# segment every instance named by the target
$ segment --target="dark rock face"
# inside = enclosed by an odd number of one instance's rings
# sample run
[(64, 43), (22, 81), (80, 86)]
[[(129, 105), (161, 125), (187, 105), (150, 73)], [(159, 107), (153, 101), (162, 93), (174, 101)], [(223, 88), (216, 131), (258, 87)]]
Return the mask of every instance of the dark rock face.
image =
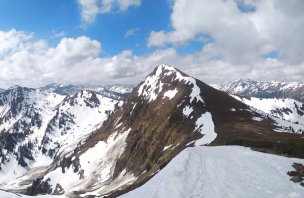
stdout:
[(295, 170), (291, 171), (290, 170), (287, 174), (292, 178), (290, 180), (296, 183), (300, 183), (304, 188), (304, 166), (303, 164), (295, 163), (294, 162), (293, 166)]
[(9, 89), (2, 93), (0, 93), (0, 106), (4, 106), (0, 115), (0, 124), (3, 124), (3, 122), (8, 120), (17, 115), (20, 111), (31, 108), (31, 106), (25, 102), (28, 98), (28, 94), (33, 91), (35, 91), (33, 89), (16, 86)]
[(297, 112), (299, 115), (304, 116), (304, 104), (301, 106), (299, 106), (295, 103), (296, 108)]
[(27, 167), (28, 165), (26, 161), (25, 160), (25, 159), (30, 160), (34, 160), (32, 153), (32, 150), (34, 146), (32, 142), (28, 141), (30, 142), (27, 142), (27, 144), (22, 145), (18, 147), (18, 151), (19, 155), (17, 159), (18, 159), (18, 164), (19, 164), (23, 167)]
[(25, 194), (30, 195), (46, 194), (50, 194), (52, 193), (52, 189), (50, 184), (49, 183), (49, 179), (45, 181), (43, 181), (43, 178), (39, 178), (34, 181), (33, 182), (32, 186), (27, 188), (27, 193)]
[(7, 153), (11, 153), (17, 156), (18, 162), (21, 166), (26, 167), (27, 165), (26, 160), (29, 159), (29, 160), (32, 159), (32, 154), (30, 150), (31, 145), (25, 145), (18, 147), (17, 153), (15, 150), (17, 143), (25, 139), (25, 134), (21, 133), (15, 133), (1, 132), (0, 135), (0, 159), (1, 157), (0, 166), (0, 171), (1, 169), (1, 164), (5, 163), (8, 159), (7, 157)]
[[(0, 134), (0, 154), (2, 159), (0, 165), (7, 161), (7, 155), (10, 153), (16, 156), (18, 163), (23, 167), (27, 167), (28, 161), (33, 160), (33, 155), (32, 150), (33, 146), (33, 142), (29, 141), (25, 142), (21, 145), (17, 146), (19, 143), (24, 141), (26, 137), (33, 133), (33, 128), (35, 127), (40, 128), (42, 123), (42, 119), (40, 115), (35, 108), (32, 103), (28, 102), (30, 93), (31, 94), (36, 91), (33, 89), (16, 86), (7, 90), (0, 94), (0, 106), (3, 106), (0, 119), (0, 124), (3, 124), (8, 121), (16, 119), (16, 122), (9, 128), (3, 128)], [(7, 150), (6, 155), (3, 155), (4, 152), (1, 150)], [(19, 118), (19, 114), (23, 114), (21, 118)]]

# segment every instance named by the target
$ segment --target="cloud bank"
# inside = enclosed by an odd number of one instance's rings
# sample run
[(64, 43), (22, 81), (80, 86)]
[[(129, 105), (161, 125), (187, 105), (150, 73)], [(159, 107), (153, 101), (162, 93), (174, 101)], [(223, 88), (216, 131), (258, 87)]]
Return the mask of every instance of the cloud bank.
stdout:
[(273, 80), (275, 75), (275, 80), (299, 81), (303, 80), (304, 72), (304, 63), (294, 65), (284, 63), (276, 59), (264, 59), (250, 66), (240, 64), (236, 65), (224, 60), (212, 59), (213, 53), (205, 49), (188, 55), (179, 55), (175, 48), (158, 49), (151, 53), (140, 56), (133, 54), (131, 50), (126, 50), (114, 56), (103, 57), (100, 55), (102, 48), (102, 44), (98, 41), (84, 36), (75, 38), (62, 38), (56, 46), (52, 47), (44, 40), (35, 40), (33, 33), (29, 33), (13, 29), (6, 32), (0, 31), (0, 43), (2, 43), (0, 50), (0, 86), (5, 88), (15, 84), (32, 87), (38, 87), (52, 82), (77, 83), (109, 84), (114, 83), (131, 83), (136, 84), (152, 71), (154, 67), (160, 64), (168, 64), (176, 67), (208, 83), (230, 80), (237, 78), (250, 78), (260, 80)]

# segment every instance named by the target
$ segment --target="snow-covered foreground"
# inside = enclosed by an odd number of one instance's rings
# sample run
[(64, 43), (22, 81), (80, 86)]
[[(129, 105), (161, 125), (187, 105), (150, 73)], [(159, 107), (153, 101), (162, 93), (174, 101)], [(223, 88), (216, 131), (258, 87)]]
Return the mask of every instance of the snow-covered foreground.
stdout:
[(237, 197), (258, 198), (296, 198), (304, 197), (304, 187), (299, 184), (292, 182), (287, 174), (288, 171), (294, 170), (292, 166), (293, 162), (304, 163), (303, 159), (290, 158), (257, 152), (241, 146), (223, 146), (209, 147), (203, 146), (197, 147), (187, 148), (178, 155), (162, 170), (144, 185), (120, 197), (123, 198), (181, 198), (188, 197), (219, 198), (233, 198)]

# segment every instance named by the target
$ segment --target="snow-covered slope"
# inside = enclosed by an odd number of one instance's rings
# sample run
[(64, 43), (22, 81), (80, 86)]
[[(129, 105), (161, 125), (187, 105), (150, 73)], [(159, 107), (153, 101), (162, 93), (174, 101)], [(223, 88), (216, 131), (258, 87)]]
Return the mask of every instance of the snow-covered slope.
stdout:
[(60, 153), (67, 150), (72, 144), (74, 146), (69, 149), (74, 149), (75, 146), (82, 140), (86, 139), (89, 134), (101, 127), (103, 123), (113, 111), (116, 105), (121, 107), (122, 102), (104, 96), (95, 92), (89, 91), (81, 91), (72, 96), (67, 96), (54, 110), (55, 114), (50, 121), (45, 132), (42, 151), (47, 153), (52, 157), (54, 153)]
[(113, 111), (117, 105), (120, 106), (122, 102), (91, 91), (81, 91), (72, 96), (64, 96), (54, 93), (37, 89), (31, 89), (17, 86), (9, 89), (0, 95), (0, 170), (0, 186), (7, 184), (10, 181), (25, 174), (30, 170), (36, 167), (50, 165), (56, 157), (63, 153), (71, 151), (75, 149), (81, 140), (85, 140), (91, 133), (98, 129)]
[(233, 97), (239, 100), (252, 107), (254, 108), (251, 110), (257, 110), (261, 111), (267, 115), (268, 116), (274, 117), (275, 121), (280, 125), (287, 128), (292, 132), (296, 132), (300, 133), (304, 132), (304, 104), (300, 102), (293, 99), (268, 98), (266, 99), (250, 97), (241, 97), (233, 95)]
[(56, 94), (44, 92), (43, 91), (16, 86), (9, 89), (0, 95), (0, 107), (1, 111), (0, 120), (0, 177), (0, 184), (23, 174), (27, 171), (27, 167), (36, 166), (36, 163), (48, 164), (50, 161), (40, 153), (38, 144), (42, 142), (49, 120), (53, 115), (53, 109), (62, 101), (64, 97)]
[(281, 82), (272, 81), (272, 82), (259, 81), (247, 80), (238, 79), (238, 80), (221, 84), (217, 84), (213, 85), (216, 89), (224, 91), (228, 93), (238, 95), (250, 97), (265, 98), (272, 98), (276, 97), (281, 98), (290, 98), (295, 99), (299, 101), (304, 102), (304, 82), (295, 82), (291, 83)]
[[(51, 190), (50, 194), (57, 193), (61, 193), (61, 190), (58, 190), (58, 186), (65, 192), (65, 196), (74, 197), (73, 192), (86, 192), (88, 188), (92, 190), (81, 196), (92, 195), (99, 195), (101, 192), (106, 194), (118, 188), (123, 185), (133, 182), (136, 178), (133, 174), (128, 173), (125, 171), (120, 174), (111, 184), (109, 180), (113, 174), (115, 165), (117, 159), (124, 151), (126, 144), (125, 140), (130, 130), (128, 130), (121, 133), (122, 134), (116, 133), (112, 135), (105, 141), (100, 141), (94, 146), (90, 148), (85, 152), (77, 156), (77, 160), (79, 164), (79, 171), (73, 162), (72, 166), (66, 168), (64, 172), (62, 172), (62, 167), (57, 167), (53, 170), (45, 175), (42, 182), (47, 182)], [(72, 160), (76, 159), (76, 156), (72, 156)]]
[(304, 163), (303, 159), (290, 158), (261, 153), (239, 146), (219, 146), (215, 147), (199, 147), (187, 148), (178, 155), (163, 169), (150, 180), (142, 186), (124, 195), (120, 196), (122, 198), (175, 198), (196, 197), (213, 198), (235, 197), (260, 198), (271, 198), (275, 197), (286, 198), (299, 198), (304, 197), (304, 188), (298, 183), (291, 182), (287, 172), (294, 170), (292, 166), (293, 163)]

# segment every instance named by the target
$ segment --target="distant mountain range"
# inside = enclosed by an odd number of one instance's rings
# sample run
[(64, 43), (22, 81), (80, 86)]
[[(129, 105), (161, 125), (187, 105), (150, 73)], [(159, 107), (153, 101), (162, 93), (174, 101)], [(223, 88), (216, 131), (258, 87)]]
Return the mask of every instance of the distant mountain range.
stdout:
[(304, 101), (304, 82), (295, 82), (291, 83), (281, 82), (272, 81), (272, 82), (263, 81), (245, 80), (239, 79), (234, 81), (221, 84), (216, 84), (212, 85), (215, 89), (221, 90), (228, 93), (238, 95), (250, 97), (265, 98), (291, 98), (299, 101), (303, 103)]
[(117, 96), (123, 96), (123, 97), (127, 96), (127, 94), (131, 92), (134, 87), (133, 85), (123, 85), (119, 84), (100, 86), (102, 85), (86, 85), (88, 84), (82, 85), (77, 85), (53, 83), (40, 88), (39, 89), (57, 93), (57, 94), (66, 95), (73, 95), (78, 92), (82, 90), (88, 90), (101, 93), (111, 96), (111, 94)]
[(155, 68), (137, 87), (118, 85), (106, 87), (94, 86), (81, 86), (53, 84), (37, 89), (16, 86), (6, 90), (0, 94), (0, 196), (15, 197), (24, 194), (39, 197), (43, 194), (56, 195), (63, 197), (130, 197), (134, 198), (175, 197), (273, 197), (304, 196), (304, 176), (301, 171), (304, 170), (304, 160), (290, 157), (304, 158), (304, 106), (301, 99), (301, 83), (288, 85), (284, 83), (264, 84), (260, 82), (239, 80), (229, 84), (210, 86), (192, 77), (173, 67), (161, 65)]

